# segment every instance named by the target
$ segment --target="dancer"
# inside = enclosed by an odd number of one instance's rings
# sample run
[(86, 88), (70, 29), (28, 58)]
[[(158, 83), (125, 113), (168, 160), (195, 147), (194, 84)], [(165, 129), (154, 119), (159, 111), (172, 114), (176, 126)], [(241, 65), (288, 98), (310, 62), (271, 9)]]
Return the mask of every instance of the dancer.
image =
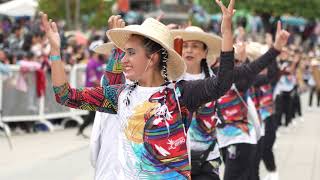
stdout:
[[(216, 141), (216, 122), (214, 114), (215, 114), (215, 105), (213, 101), (202, 106), (195, 112), (194, 119), (191, 124), (189, 131), (189, 136), (191, 143), (191, 151), (192, 179), (219, 179), (219, 167), (221, 162), (219, 150)], [(183, 57), (187, 65), (187, 72), (182, 78), (186, 80), (191, 80), (204, 79), (214, 75), (207, 65), (212, 63), (213, 58), (219, 51), (221, 41), (219, 37), (202, 31), (199, 27), (191, 26), (183, 30), (172, 30), (173, 35), (176, 37), (182, 37), (184, 41), (183, 50)], [(277, 53), (269, 53), (263, 58), (259, 59), (258, 63), (254, 63), (238, 67), (235, 68), (235, 72), (240, 76), (244, 78), (255, 74), (249, 74), (253, 69), (257, 69), (258, 72), (268, 65), (276, 57)], [(259, 63), (263, 67), (256, 67)], [(236, 79), (240, 79), (239, 77), (235, 77)]]
[[(57, 101), (62, 104), (75, 108), (100, 111), (116, 114), (121, 124), (121, 129), (119, 133), (119, 160), (122, 166), (119, 178), (133, 179), (137, 178), (182, 179), (190, 178), (190, 169), (186, 144), (186, 131), (189, 123), (187, 119), (189, 112), (197, 109), (200, 105), (218, 98), (231, 87), (233, 63), (231, 20), (231, 15), (228, 10), (227, 16), (230, 20), (221, 24), (228, 33), (223, 35), (221, 59), (221, 66), (217, 77), (199, 81), (181, 81), (174, 83), (168, 80), (175, 80), (184, 73), (185, 65), (180, 56), (173, 50), (170, 30), (159, 22), (151, 18), (145, 20), (143, 24), (130, 26), (120, 29), (109, 30), (107, 33), (109, 38), (116, 46), (125, 51), (125, 56), (121, 59), (126, 77), (136, 82), (130, 85), (105, 86), (96, 88), (72, 89), (67, 82), (59, 51), (60, 45), (58, 31), (54, 22), (48, 22), (47, 15), (41, 13), (42, 21), (52, 48), (51, 52), (53, 85)], [(229, 4), (234, 4), (233, 0)]]
[[(260, 128), (255, 125), (254, 121), (248, 121), (248, 111), (246, 101), (250, 95), (248, 91), (253, 84), (259, 72), (260, 72), (266, 67), (274, 61), (279, 54), (282, 48), (286, 45), (289, 35), (288, 31), (282, 30), (280, 22), (278, 22), (277, 29), (276, 39), (272, 47), (262, 56), (252, 63), (240, 65), (235, 67), (234, 76), (234, 82), (235, 86), (216, 102), (217, 111), (216, 115), (222, 123), (218, 125), (217, 134), (218, 143), (222, 153), (222, 155), (225, 165), (224, 180), (247, 180), (250, 176), (250, 171), (253, 165), (256, 149)], [(246, 59), (246, 56), (240, 55), (238, 56)], [(241, 58), (239, 62), (243, 62), (245, 60)], [(243, 44), (239, 46), (243, 50)]]

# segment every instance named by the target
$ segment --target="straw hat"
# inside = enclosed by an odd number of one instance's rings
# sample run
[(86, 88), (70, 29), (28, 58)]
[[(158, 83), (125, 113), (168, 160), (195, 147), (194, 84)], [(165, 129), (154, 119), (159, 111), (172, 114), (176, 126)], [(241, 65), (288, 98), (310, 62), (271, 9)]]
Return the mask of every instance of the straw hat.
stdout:
[(99, 44), (93, 47), (94, 48), (90, 49), (96, 53), (101, 54), (108, 54), (113, 50), (111, 49), (115, 48), (114, 44), (111, 42), (107, 42), (109, 43), (105, 43)]
[(188, 41), (193, 40), (202, 42), (206, 45), (208, 49), (207, 62), (209, 64), (211, 64), (214, 59), (220, 55), (221, 50), (222, 38), (216, 35), (204, 32), (202, 29), (196, 26), (190, 26), (183, 30), (173, 30), (171, 31), (174, 37), (180, 36), (181, 38), (182, 36), (183, 41)]
[(266, 45), (256, 42), (251, 42), (246, 45), (246, 52), (247, 56), (251, 61), (255, 60), (267, 52), (269, 48), (268, 45)]
[(169, 80), (177, 80), (180, 76), (184, 74), (186, 70), (186, 66), (185, 63), (179, 54), (174, 50), (173, 45), (174, 45), (172, 36), (169, 28), (163, 24), (156, 20), (152, 18), (148, 18), (140, 25), (130, 25), (123, 28), (117, 28), (107, 31), (107, 35), (110, 40), (120, 49), (124, 50), (125, 45), (131, 35), (135, 34), (143, 36), (148, 38), (159, 44), (168, 51), (168, 57), (167, 66), (168, 76)]

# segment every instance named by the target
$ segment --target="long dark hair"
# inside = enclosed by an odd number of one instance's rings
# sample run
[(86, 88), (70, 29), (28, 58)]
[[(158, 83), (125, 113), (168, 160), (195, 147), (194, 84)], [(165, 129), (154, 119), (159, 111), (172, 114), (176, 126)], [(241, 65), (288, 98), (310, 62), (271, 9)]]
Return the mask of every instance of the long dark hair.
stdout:
[[(206, 57), (205, 59), (204, 57), (201, 61), (200, 65), (201, 69), (205, 74), (206, 79), (207, 78), (210, 77), (209, 67), (208, 66)], [(203, 49), (206, 51), (208, 51), (208, 48), (206, 44), (202, 42), (203, 46)]]

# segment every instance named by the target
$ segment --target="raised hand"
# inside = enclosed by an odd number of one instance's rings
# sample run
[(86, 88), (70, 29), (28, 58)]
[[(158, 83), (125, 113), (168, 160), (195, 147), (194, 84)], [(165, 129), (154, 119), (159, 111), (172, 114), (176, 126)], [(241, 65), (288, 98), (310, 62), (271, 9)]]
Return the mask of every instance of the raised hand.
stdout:
[(235, 0), (230, 0), (230, 2), (227, 9), (221, 1), (222, 0), (215, 0), (218, 5), (219, 5), (221, 9), (222, 15), (221, 31), (222, 35), (226, 33), (232, 33), (232, 18), (235, 12), (234, 6), (235, 4)]
[(113, 15), (109, 17), (108, 22), (108, 28), (111, 29), (120, 28), (124, 28), (125, 26), (125, 22), (121, 17), (120, 15)]
[(277, 24), (277, 28), (276, 35), (274, 45), (273, 45), (276, 50), (281, 51), (284, 46), (286, 46), (286, 45), (288, 41), (288, 37), (289, 39), (290, 33), (287, 31), (282, 29), (282, 26), (280, 21), (279, 20)]
[(247, 56), (246, 49), (246, 43), (244, 42), (239, 42), (235, 44), (235, 47), (238, 60), (242, 61), (242, 62), (246, 60)]
[(41, 12), (39, 13), (41, 20), (41, 22), (44, 28), (45, 34), (46, 32), (46, 37), (48, 38), (51, 48), (51, 54), (60, 54), (61, 41), (60, 38), (57, 26), (55, 22), (52, 22), (51, 18), (48, 22), (48, 17), (46, 13)]

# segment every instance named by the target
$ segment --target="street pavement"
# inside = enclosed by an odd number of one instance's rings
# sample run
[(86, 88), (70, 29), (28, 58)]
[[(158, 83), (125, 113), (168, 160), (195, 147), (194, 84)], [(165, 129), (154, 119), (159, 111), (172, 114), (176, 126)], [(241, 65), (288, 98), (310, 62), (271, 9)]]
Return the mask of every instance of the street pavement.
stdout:
[[(14, 149), (10, 150), (5, 137), (0, 132), (0, 180), (88, 180), (93, 179), (94, 171), (90, 164), (89, 157), (89, 140), (80, 136), (76, 136), (76, 129), (68, 129), (64, 130), (58, 130), (52, 133), (43, 133), (15, 135), (12, 138)], [(283, 128), (280, 129), (280, 135), (276, 142), (276, 146), (274, 150), (277, 163), (280, 180), (320, 180), (320, 108), (307, 108), (306, 103), (306, 95), (303, 96), (303, 122), (297, 117), (296, 124), (287, 129)], [(267, 174), (263, 164), (261, 164), (261, 180)], [(85, 133), (90, 134), (90, 128)]]

